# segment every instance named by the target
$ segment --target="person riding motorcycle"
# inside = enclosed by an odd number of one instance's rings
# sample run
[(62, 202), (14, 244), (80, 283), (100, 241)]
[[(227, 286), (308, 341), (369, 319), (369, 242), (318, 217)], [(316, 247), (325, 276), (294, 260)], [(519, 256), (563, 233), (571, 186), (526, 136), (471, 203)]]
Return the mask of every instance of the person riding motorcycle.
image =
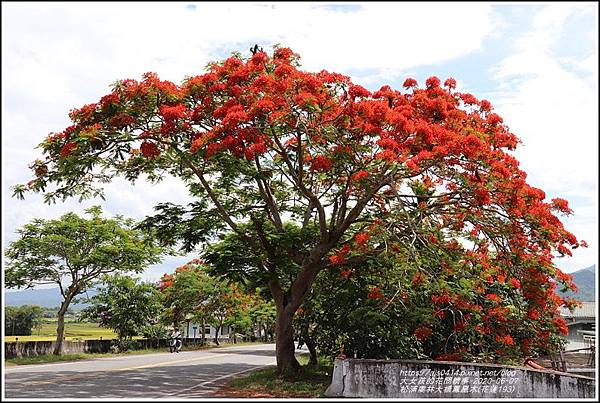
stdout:
[(180, 352), (182, 345), (182, 336), (178, 328), (177, 327), (173, 329), (173, 330), (170, 337), (171, 338), (170, 347), (170, 351), (171, 353), (176, 352)]

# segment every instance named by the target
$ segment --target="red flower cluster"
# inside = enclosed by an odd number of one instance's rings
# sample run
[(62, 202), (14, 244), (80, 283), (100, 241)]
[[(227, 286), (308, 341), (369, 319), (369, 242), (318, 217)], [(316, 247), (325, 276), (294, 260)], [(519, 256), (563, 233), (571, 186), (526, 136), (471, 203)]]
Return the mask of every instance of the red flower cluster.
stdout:
[(61, 157), (65, 157), (71, 154), (73, 150), (77, 149), (77, 144), (73, 142), (67, 142), (60, 150), (60, 155)]
[(385, 297), (384, 296), (380, 288), (378, 287), (372, 287), (370, 291), (367, 296), (368, 299), (382, 299)]
[(366, 233), (359, 233), (355, 235), (355, 238), (356, 242), (359, 246), (360, 247), (364, 249), (365, 248), (367, 243), (371, 236), (370, 234)]
[(205, 266), (206, 264), (203, 260), (199, 259), (194, 259), (183, 265), (176, 268), (174, 273), (170, 274), (164, 273), (158, 283), (157, 288), (162, 291), (170, 287), (174, 284), (176, 277), (179, 273), (195, 270), (202, 270), (202, 266)]
[(370, 175), (368, 171), (364, 170), (361, 170), (352, 175), (352, 180), (359, 182), (364, 179), (366, 179)]
[(490, 293), (486, 295), (486, 299), (490, 301), (496, 302), (498, 303), (502, 301), (502, 298), (496, 294), (492, 293)]
[(367, 97), (371, 96), (371, 93), (363, 87), (359, 85), (351, 85), (348, 91), (349, 96), (353, 98), (360, 97)]
[(412, 280), (412, 284), (414, 285), (418, 285), (422, 284), (426, 282), (427, 278), (425, 274), (419, 271), (413, 276)]
[(173, 275), (168, 274), (164, 273), (159, 282), (157, 288), (162, 291), (163, 290), (173, 285), (174, 278)]
[(352, 269), (340, 269), (340, 276), (344, 278), (349, 278), (352, 274)]
[(160, 150), (155, 143), (151, 142), (144, 141), (140, 146), (140, 150), (143, 156), (149, 159), (151, 159), (159, 156), (160, 154)]
[(416, 87), (418, 84), (416, 80), (412, 78), (408, 78), (404, 81), (403, 86), (403, 87), (407, 88)]
[(173, 106), (166, 105), (162, 105), (159, 110), (160, 114), (165, 120), (170, 121), (183, 118), (186, 114), (187, 110), (186, 106), (182, 104), (177, 105)]
[(435, 294), (431, 296), (431, 299), (434, 304), (438, 305), (450, 302), (451, 300), (450, 296), (446, 293), (448, 292), (445, 292), (440, 295), (435, 295)]
[(423, 341), (429, 338), (432, 334), (432, 330), (430, 327), (426, 327), (422, 326), (423, 327), (419, 327), (414, 331), (414, 335), (419, 341)]
[(554, 198), (550, 201), (552, 202), (551, 207), (553, 209), (567, 215), (573, 214), (573, 210), (571, 209), (570, 208), (567, 201), (561, 198)]
[(554, 319), (554, 323), (556, 326), (559, 332), (563, 335), (568, 335), (568, 328), (564, 319), (560, 317), (558, 317)]
[(351, 248), (347, 244), (342, 247), (338, 253), (333, 255), (329, 257), (329, 259), (332, 264), (337, 265), (343, 264), (345, 257)]
[(540, 314), (538, 310), (534, 308), (533, 308), (527, 311), (527, 317), (532, 320), (537, 320), (540, 318)]
[(509, 279), (510, 284), (516, 289), (519, 289), (521, 285), (519, 280), (513, 277)]
[(456, 84), (456, 80), (452, 78), (448, 78), (444, 83), (444, 87), (445, 86), (451, 89), (452, 89), (456, 88), (457, 82)]
[(317, 172), (324, 172), (329, 171), (332, 167), (333, 164), (331, 159), (329, 157), (322, 155), (318, 155), (311, 159), (311, 170)]
[(513, 338), (509, 335), (497, 335), (496, 337), (496, 341), (502, 344), (507, 345), (513, 345), (514, 343), (514, 342)]
[(429, 77), (426, 81), (426, 87), (428, 88), (432, 88), (439, 87), (440, 83), (440, 81), (438, 77), (432, 76), (433, 77)]

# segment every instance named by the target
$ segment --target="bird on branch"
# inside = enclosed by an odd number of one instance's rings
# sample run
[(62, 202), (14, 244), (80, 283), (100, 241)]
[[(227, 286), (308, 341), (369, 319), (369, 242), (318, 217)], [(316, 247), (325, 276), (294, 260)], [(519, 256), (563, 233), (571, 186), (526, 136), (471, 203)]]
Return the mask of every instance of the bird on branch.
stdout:
[(263, 52), (263, 48), (261, 47), (259, 48), (258, 44), (256, 44), (252, 47), (250, 47), (250, 51), (252, 54), (253, 55), (257, 53), (259, 51)]

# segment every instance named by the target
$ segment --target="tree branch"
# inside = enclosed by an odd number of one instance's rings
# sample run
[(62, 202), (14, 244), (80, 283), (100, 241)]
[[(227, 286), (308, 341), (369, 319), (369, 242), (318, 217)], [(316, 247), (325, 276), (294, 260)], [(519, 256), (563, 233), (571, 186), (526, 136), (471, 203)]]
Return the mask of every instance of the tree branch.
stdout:
[[(278, 207), (274, 199), (273, 194), (267, 183), (267, 181), (262, 178), (255, 178), (258, 185), (260, 192), (268, 207), (269, 214), (275, 226), (279, 232), (283, 232), (283, 227)], [(259, 160), (257, 156), (255, 156), (255, 162), (259, 175), (262, 175), (262, 171)]]
[(326, 221), (326, 215), (323, 207), (319, 200), (303, 183), (299, 178), (288, 155), (272, 127), (269, 126), (275, 142), (279, 148), (277, 151), (283, 158), (295, 183), (306, 197), (313, 202), (313, 204), (317, 209), (319, 217), (319, 223), (321, 238), (323, 240), (327, 240), (329, 236)]
[(216, 207), (223, 220), (229, 225), (231, 229), (245, 238), (248, 238), (248, 235), (239, 228), (231, 218), (223, 206), (219, 201), (216, 195), (209, 184), (204, 177), (203, 173), (189, 161), (181, 151), (174, 147), (180, 154), (182, 159), (187, 166), (193, 171), (200, 181), (203, 187)]

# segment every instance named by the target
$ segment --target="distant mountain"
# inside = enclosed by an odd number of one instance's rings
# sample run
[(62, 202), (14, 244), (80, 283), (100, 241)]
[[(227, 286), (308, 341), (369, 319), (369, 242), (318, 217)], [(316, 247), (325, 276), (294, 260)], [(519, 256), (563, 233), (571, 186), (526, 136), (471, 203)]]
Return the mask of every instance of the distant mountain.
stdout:
[[(6, 306), (18, 306), (27, 304), (36, 305), (44, 307), (59, 307), (62, 301), (62, 297), (58, 288), (48, 288), (46, 289), (32, 289), (20, 291), (9, 291), (4, 293), (4, 302)], [(595, 265), (586, 268), (572, 273), (574, 281), (580, 292), (576, 293), (570, 292), (560, 294), (568, 296), (572, 296), (581, 301), (595, 301)], [(71, 304), (71, 308), (83, 308), (88, 304)], [(97, 293), (93, 288), (87, 292), (87, 296), (91, 297)], [(86, 297), (85, 293), (78, 298)]]
[[(62, 301), (62, 297), (59, 288), (47, 288), (43, 289), (30, 289), (19, 291), (4, 291), (4, 302), (5, 306), (36, 305), (43, 307), (59, 307)], [(71, 308), (81, 308), (86, 306), (89, 304), (75, 304), (71, 303)], [(93, 288), (87, 292), (87, 296), (91, 297), (97, 293)], [(78, 298), (86, 297), (86, 293), (78, 296)]]
[(579, 291), (580, 292), (574, 293), (570, 291), (566, 293), (562, 293), (560, 295), (571, 296), (581, 301), (595, 301), (595, 290), (596, 282), (595, 273), (596, 269), (594, 264), (592, 266), (579, 270), (575, 272), (569, 274), (573, 274), (573, 280)]

